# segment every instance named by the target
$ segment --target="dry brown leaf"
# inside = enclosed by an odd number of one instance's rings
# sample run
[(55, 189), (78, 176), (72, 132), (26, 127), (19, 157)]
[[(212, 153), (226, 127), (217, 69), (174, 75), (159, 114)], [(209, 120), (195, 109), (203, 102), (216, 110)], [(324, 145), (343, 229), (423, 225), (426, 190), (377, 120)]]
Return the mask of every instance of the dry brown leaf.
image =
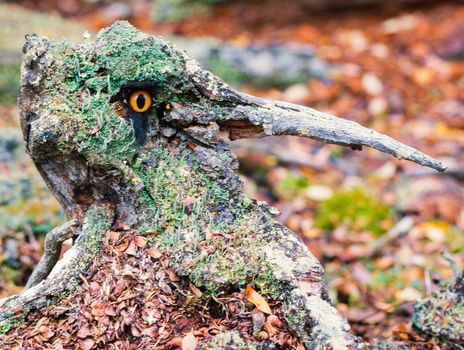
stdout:
[(105, 312), (105, 306), (103, 303), (99, 303), (97, 302), (92, 306), (91, 313), (94, 316), (99, 317), (104, 316)]
[(120, 237), (120, 232), (116, 231), (111, 231), (110, 230), (109, 235), (110, 242), (114, 243), (118, 241)]
[(81, 325), (78, 332), (77, 333), (77, 337), (80, 338), (86, 338), (92, 334), (87, 324), (82, 324), (84, 325)]
[(158, 334), (158, 328), (157, 326), (153, 326), (148, 328), (147, 328), (143, 330), (143, 334), (150, 337), (156, 337)]
[(191, 291), (196, 297), (200, 298), (202, 297), (202, 293), (200, 289), (199, 289), (190, 282), (189, 285), (189, 287)]
[(136, 256), (137, 250), (136, 243), (135, 245), (134, 241), (131, 241), (127, 249), (125, 250), (126, 254), (134, 256)]
[(169, 280), (175, 282), (180, 280), (180, 278), (173, 269), (169, 268), (167, 269), (166, 270), (167, 275), (168, 273)]
[(172, 339), (166, 344), (168, 346), (180, 348), (182, 346), (182, 342), (183, 338), (181, 337), (176, 337)]
[(122, 278), (120, 278), (117, 282), (115, 288), (113, 292), (116, 296), (123, 292), (126, 288), (126, 281)]
[(95, 344), (94, 340), (88, 338), (86, 339), (80, 339), (79, 342), (80, 348), (83, 350), (88, 350), (92, 349)]
[(134, 238), (134, 242), (136, 246), (140, 248), (144, 248), (147, 244), (148, 243), (148, 239), (146, 237), (140, 236), (135, 236)]
[(126, 250), (128, 247), (130, 243), (130, 240), (127, 238), (123, 239), (122, 242), (115, 248), (118, 250), (121, 252), (127, 251)]
[(111, 316), (115, 316), (117, 315), (114, 307), (110, 305), (109, 305), (105, 308), (104, 312), (106, 315)]
[(248, 301), (255, 305), (257, 309), (263, 312), (268, 314), (272, 314), (272, 312), (266, 300), (257, 292), (249, 285), (246, 288), (245, 297)]
[(276, 329), (273, 326), (269, 320), (264, 323), (263, 328), (269, 335), (269, 337), (273, 337), (276, 333)]
[(277, 328), (281, 328), (284, 327), (284, 323), (275, 315), (269, 315), (267, 318), (267, 322), (268, 322), (273, 326)]
[(168, 268), (170, 263), (170, 258), (168, 257), (164, 257), (161, 261), (161, 263), (164, 268)]
[(149, 248), (151, 249), (146, 249), (145, 252), (151, 257), (155, 259), (160, 258), (162, 256), (162, 252), (155, 248)]
[(140, 337), (141, 334), (139, 330), (135, 325), (131, 325), (131, 334), (135, 337)]

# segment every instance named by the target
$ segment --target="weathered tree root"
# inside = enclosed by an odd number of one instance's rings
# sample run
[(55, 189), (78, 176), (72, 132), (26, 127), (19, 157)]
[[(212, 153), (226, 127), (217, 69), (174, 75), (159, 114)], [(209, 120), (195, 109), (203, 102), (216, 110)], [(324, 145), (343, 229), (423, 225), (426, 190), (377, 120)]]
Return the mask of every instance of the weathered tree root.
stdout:
[[(47, 305), (52, 301), (60, 298), (79, 286), (80, 282), (80, 276), (87, 270), (93, 259), (99, 252), (102, 240), (107, 228), (111, 225), (113, 218), (113, 213), (110, 206), (100, 206), (99, 208), (90, 208), (83, 225), (82, 231), (74, 246), (65, 253), (63, 257), (54, 267), (46, 279), (24, 291), (23, 293), (0, 300), (0, 327), (6, 323), (22, 317), (34, 310), (37, 310)], [(53, 236), (63, 238), (75, 223), (72, 220), (56, 230)], [(47, 256), (47, 261), (51, 261)]]
[(44, 252), (42, 257), (29, 278), (25, 288), (26, 290), (38, 284), (48, 276), (57, 262), (59, 258), (62, 243), (74, 235), (78, 224), (78, 220), (71, 220), (49, 232), (46, 236), (44, 246)]

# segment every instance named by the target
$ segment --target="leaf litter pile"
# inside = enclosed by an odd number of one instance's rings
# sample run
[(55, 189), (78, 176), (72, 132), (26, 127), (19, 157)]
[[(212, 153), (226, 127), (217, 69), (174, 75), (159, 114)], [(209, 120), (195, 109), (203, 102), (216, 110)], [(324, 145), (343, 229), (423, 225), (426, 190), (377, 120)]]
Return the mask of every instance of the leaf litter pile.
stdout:
[(281, 349), (304, 349), (297, 339), (289, 333), (283, 320), (278, 304), (269, 305), (263, 297), (249, 286), (245, 294), (238, 291), (215, 297), (205, 297), (200, 290), (184, 278), (179, 277), (169, 266), (170, 258), (168, 252), (159, 250), (156, 244), (148, 244), (149, 238), (128, 230), (124, 231), (110, 231), (105, 241), (103, 250), (95, 260), (87, 275), (82, 277), (83, 282), (81, 290), (39, 313), (32, 313), (20, 325), (1, 339), (1, 349), (19, 348), (24, 349), (122, 349), (174, 349), (191, 350), (198, 349), (199, 342), (225, 331), (236, 331), (246, 338), (255, 340), (264, 345), (270, 340)]

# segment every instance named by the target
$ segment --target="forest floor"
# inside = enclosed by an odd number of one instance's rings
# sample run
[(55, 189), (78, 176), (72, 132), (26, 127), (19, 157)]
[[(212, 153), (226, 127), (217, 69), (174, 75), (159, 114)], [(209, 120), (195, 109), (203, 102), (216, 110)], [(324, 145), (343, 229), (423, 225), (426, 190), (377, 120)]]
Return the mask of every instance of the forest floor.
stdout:
[[(148, 2), (139, 1), (141, 10), (135, 11), (130, 20), (142, 29), (153, 33), (182, 35), (191, 37), (212, 36), (244, 47), (256, 43), (295, 42), (313, 45), (317, 56), (334, 65), (326, 77), (284, 87), (258, 87), (242, 83), (241, 90), (260, 96), (303, 104), (353, 120), (391, 136), (445, 162), (450, 170), (443, 174), (403, 162), (369, 149), (360, 152), (295, 138), (248, 140), (234, 142), (234, 149), (240, 160), (243, 179), (250, 196), (270, 203), (281, 211), (279, 220), (298, 233), (325, 268), (328, 288), (335, 306), (349, 320), (355, 334), (374, 344), (383, 339), (407, 341), (411, 347), (433, 349), (435, 345), (432, 340), (423, 339), (411, 329), (413, 303), (453, 280), (453, 267), (462, 270), (464, 263), (464, 6), (450, 3), (416, 8), (355, 10), (322, 14), (301, 10), (299, 0), (284, 5), (278, 0), (261, 1), (237, 1), (215, 6), (209, 14), (191, 16), (187, 19), (168, 23), (155, 23), (143, 8)], [(3, 178), (0, 189), (0, 298), (21, 290), (31, 270), (40, 257), (43, 234), (64, 219), (57, 204), (35, 174), (35, 169), (21, 152), (20, 139), (12, 139), (9, 144), (0, 142), (0, 150), (14, 147), (13, 159), (0, 158), (0, 173)], [(68, 9), (67, 15), (95, 30), (110, 23), (120, 15), (114, 10), (99, 13)], [(15, 106), (3, 105), (0, 109), (0, 132), (10, 134), (8, 127), (17, 127)], [(53, 1), (43, 1), (41, 10), (52, 10)]]

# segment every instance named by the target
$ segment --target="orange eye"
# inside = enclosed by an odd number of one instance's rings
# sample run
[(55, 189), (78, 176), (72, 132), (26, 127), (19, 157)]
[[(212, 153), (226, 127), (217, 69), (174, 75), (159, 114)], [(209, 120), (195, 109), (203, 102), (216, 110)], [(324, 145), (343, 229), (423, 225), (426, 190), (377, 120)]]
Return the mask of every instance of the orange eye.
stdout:
[(147, 91), (143, 90), (139, 90), (134, 92), (130, 95), (129, 102), (130, 105), (133, 110), (140, 113), (147, 111), (150, 107), (152, 103), (152, 99), (150, 94)]

